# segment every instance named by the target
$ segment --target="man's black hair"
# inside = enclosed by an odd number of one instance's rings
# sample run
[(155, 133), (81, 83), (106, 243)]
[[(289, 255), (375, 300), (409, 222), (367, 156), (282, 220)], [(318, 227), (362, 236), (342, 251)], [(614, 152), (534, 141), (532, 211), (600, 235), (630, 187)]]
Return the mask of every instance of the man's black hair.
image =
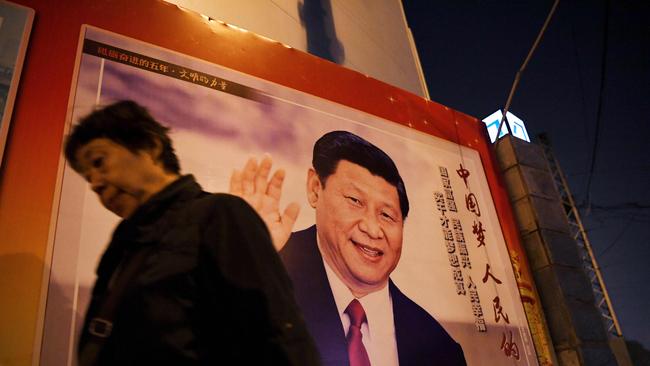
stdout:
[(402, 216), (405, 220), (409, 211), (409, 203), (404, 183), (394, 162), (385, 152), (366, 140), (352, 133), (345, 131), (332, 131), (319, 138), (314, 145), (312, 164), (324, 187), (329, 176), (335, 173), (340, 160), (345, 160), (366, 168), (371, 174), (381, 177), (397, 189)]
[(76, 158), (76, 154), (79, 149), (91, 141), (98, 138), (107, 138), (135, 153), (156, 147), (156, 140), (160, 142), (162, 149), (159, 159), (168, 173), (180, 174), (180, 165), (168, 134), (169, 129), (155, 120), (145, 108), (133, 101), (126, 100), (117, 102), (95, 111), (80, 120), (66, 139), (65, 148), (65, 156), (75, 171), (80, 171), (79, 163)]

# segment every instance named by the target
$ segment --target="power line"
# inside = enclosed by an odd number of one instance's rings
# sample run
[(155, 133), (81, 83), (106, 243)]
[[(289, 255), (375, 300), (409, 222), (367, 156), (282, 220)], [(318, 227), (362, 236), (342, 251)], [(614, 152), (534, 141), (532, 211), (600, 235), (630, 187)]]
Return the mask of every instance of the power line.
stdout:
[[(600, 205), (592, 204), (588, 207), (593, 210), (595, 209), (612, 211), (610, 210), (639, 210), (650, 209), (650, 204), (643, 204), (636, 202), (624, 202), (626, 203), (621, 203), (613, 205)], [(585, 204), (581, 204), (576, 206), (581, 209), (586, 208)]]
[[(616, 167), (616, 174), (650, 174), (650, 165), (645, 165), (626, 167), (621, 167), (620, 165)], [(601, 168), (601, 170), (594, 170), (593, 173), (595, 175), (601, 175), (605, 174), (610, 175), (612, 174), (612, 169)], [(577, 171), (579, 172), (567, 173), (566, 176), (569, 177), (575, 177), (590, 174), (590, 171)]]
[(626, 224), (614, 240), (614, 241), (598, 254), (599, 255), (597, 256), (602, 258), (605, 254), (606, 253), (616, 245), (633, 222), (633, 220), (629, 219)]
[[(585, 136), (585, 146), (588, 142), (586, 141), (589, 135), (588, 130), (586, 107), (585, 92), (582, 69), (580, 61), (576, 39), (576, 33), (574, 23), (573, 21), (570, 22), (571, 28), (571, 38), (573, 45), (574, 52), (574, 56), (576, 64), (578, 80), (579, 91), (581, 102), (581, 113), (583, 128)], [(571, 13), (575, 14), (575, 10), (574, 12)]]
[[(606, 247), (605, 249), (600, 252), (599, 257), (603, 257), (602, 256), (616, 245), (622, 237), (624, 233), (626, 233), (629, 227), (634, 223), (635, 223), (639, 222), (638, 218), (635, 214), (635, 216), (630, 216), (622, 230), (619, 233), (613, 242)], [(650, 191), (650, 187), (648, 187), (643, 193), (643, 195), (647, 194), (648, 191)], [(628, 204), (635, 205), (640, 205), (640, 204), (633, 202), (632, 203), (628, 203)], [(643, 223), (642, 219), (641, 222)]]
[(591, 186), (597, 154), (599, 141), (600, 129), (602, 118), (603, 101), (607, 63), (608, 38), (609, 10), (609, 0), (605, 0), (603, 37), (603, 48), (601, 56), (601, 74), (599, 90), (598, 103), (594, 141), (591, 157), (591, 161), (587, 183), (586, 194), (586, 200), (588, 206), (591, 200)]

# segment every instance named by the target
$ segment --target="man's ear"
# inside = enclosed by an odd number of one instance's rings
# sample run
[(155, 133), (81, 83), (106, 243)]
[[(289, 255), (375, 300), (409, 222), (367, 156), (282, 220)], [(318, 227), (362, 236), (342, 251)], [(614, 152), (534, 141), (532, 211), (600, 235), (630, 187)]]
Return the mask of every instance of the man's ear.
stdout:
[(153, 138), (153, 146), (145, 150), (145, 153), (149, 155), (155, 163), (161, 163), (162, 148), (162, 142), (157, 138)]
[(321, 181), (318, 175), (314, 169), (310, 168), (308, 172), (307, 179), (307, 197), (310, 204), (313, 208), (316, 208), (316, 204), (320, 196), (322, 190), (322, 186)]

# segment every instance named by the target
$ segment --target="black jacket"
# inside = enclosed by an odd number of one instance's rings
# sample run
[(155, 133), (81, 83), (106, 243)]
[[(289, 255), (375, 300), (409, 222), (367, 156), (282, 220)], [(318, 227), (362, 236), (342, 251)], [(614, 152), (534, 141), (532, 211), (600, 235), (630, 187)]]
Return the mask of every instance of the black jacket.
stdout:
[(318, 365), (318, 355), (294, 299), (289, 279), (273, 246), (267, 229), (257, 214), (242, 199), (226, 194), (207, 194), (189, 175), (180, 178), (147, 201), (130, 217), (119, 224), (97, 270), (97, 279), (80, 341), (80, 351), (90, 338), (87, 327), (110, 288), (111, 281), (138, 250), (149, 251), (120, 304), (114, 320), (114, 328), (99, 357), (100, 365), (310, 365)]

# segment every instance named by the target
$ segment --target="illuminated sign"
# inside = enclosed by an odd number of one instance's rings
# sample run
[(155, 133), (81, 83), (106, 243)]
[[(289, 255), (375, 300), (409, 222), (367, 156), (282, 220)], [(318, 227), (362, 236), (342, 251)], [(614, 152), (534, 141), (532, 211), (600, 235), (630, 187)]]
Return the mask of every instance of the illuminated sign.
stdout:
[[(513, 135), (514, 136), (530, 143), (530, 140), (524, 122), (519, 118), (510, 112), (506, 112), (507, 120)], [(486, 125), (492, 143), (497, 139), (497, 131), (503, 115), (501, 110), (498, 110), (482, 120)], [(498, 137), (501, 137), (508, 133), (507, 127), (503, 126)]]

